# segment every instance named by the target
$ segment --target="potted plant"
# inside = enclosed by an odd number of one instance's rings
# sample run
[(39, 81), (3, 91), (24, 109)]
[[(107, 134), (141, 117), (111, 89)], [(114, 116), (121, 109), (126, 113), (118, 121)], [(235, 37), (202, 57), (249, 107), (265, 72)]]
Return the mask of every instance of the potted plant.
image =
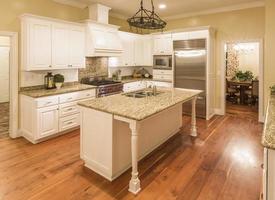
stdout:
[(54, 77), (54, 82), (57, 89), (60, 89), (62, 86), (64, 82), (64, 76), (60, 74), (55, 74)]

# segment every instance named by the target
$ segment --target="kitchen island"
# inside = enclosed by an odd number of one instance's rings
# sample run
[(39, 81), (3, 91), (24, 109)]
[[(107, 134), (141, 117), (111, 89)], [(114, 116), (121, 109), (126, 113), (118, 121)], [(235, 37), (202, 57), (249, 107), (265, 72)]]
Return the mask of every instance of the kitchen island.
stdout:
[(111, 181), (116, 178), (132, 166), (132, 176), (129, 185), (129, 191), (136, 194), (140, 191), (140, 181), (138, 177), (138, 161), (147, 155), (178, 132), (182, 126), (182, 103), (192, 100), (192, 110), (191, 131), (190, 135), (195, 137), (197, 136), (195, 106), (197, 97), (202, 91), (196, 90), (174, 89), (163, 89), (159, 90), (153, 95), (141, 95), (144, 91), (135, 96), (134, 93), (119, 94), (82, 102), (79, 103), (81, 114), (81, 126), (80, 157), (85, 161), (85, 166)]

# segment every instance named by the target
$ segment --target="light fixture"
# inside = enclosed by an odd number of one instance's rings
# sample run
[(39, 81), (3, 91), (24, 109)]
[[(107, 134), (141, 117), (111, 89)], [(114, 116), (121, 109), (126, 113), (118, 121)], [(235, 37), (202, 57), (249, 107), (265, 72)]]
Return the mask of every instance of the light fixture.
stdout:
[(165, 28), (165, 27), (167, 23), (164, 21), (155, 13), (154, 8), (153, 0), (151, 0), (152, 9), (151, 11), (144, 8), (143, 5), (143, 0), (141, 0), (141, 4), (140, 2), (141, 7), (135, 15), (127, 20), (128, 23), (131, 28), (134, 27), (138, 29), (143, 29), (154, 30), (161, 29)]
[(166, 8), (166, 4), (159, 4), (158, 8), (159, 6), (159, 9), (165, 9)]

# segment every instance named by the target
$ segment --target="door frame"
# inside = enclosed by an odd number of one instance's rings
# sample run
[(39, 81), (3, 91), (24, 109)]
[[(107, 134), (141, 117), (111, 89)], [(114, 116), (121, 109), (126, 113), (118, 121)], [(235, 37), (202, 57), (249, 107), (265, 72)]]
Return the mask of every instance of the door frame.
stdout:
[(264, 99), (264, 93), (263, 88), (264, 80), (263, 76), (264, 68), (264, 56), (263, 43), (263, 39), (250, 39), (248, 40), (240, 40), (224, 41), (222, 42), (221, 51), (221, 58), (222, 56), (221, 63), (221, 69), (220, 73), (221, 77), (221, 114), (225, 116), (226, 110), (226, 93), (225, 88), (226, 82), (225, 77), (226, 79), (226, 61), (225, 63), (226, 57), (226, 44), (231, 43), (259, 43), (259, 100), (258, 117), (258, 121), (260, 122), (264, 122), (264, 103), (263, 105)]
[(20, 137), (18, 129), (19, 125), (19, 119), (18, 115), (19, 111), (18, 99), (19, 85), (19, 80), (18, 59), (18, 33), (16, 32), (0, 31), (0, 36), (10, 37), (10, 60), (9, 81), (10, 98), (9, 119), (9, 136), (12, 138)]

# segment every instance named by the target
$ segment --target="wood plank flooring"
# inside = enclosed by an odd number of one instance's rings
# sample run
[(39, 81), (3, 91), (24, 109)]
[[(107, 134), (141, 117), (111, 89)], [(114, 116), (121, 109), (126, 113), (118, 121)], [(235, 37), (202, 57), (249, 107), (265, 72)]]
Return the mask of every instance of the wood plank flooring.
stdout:
[(13, 140), (6, 137), (0, 139), (0, 200), (22, 200), (26, 199), (35, 200), (65, 200), (69, 199), (80, 200), (98, 199), (103, 200), (115, 199), (168, 200), (176, 199), (197, 200), (257, 200), (261, 189), (261, 167), (263, 156), (263, 149), (260, 144), (260, 137), (263, 126), (252, 118), (245, 118), (234, 115), (216, 116), (210, 121), (198, 119), (199, 138), (195, 139), (189, 137), (190, 117), (183, 117), (184, 126), (179, 134), (175, 136), (139, 163), (139, 168), (142, 191), (136, 196), (128, 192), (128, 184), (130, 177), (130, 169), (114, 181), (110, 182), (84, 167), (79, 157), (79, 130), (36, 145), (31, 144), (22, 138)]

